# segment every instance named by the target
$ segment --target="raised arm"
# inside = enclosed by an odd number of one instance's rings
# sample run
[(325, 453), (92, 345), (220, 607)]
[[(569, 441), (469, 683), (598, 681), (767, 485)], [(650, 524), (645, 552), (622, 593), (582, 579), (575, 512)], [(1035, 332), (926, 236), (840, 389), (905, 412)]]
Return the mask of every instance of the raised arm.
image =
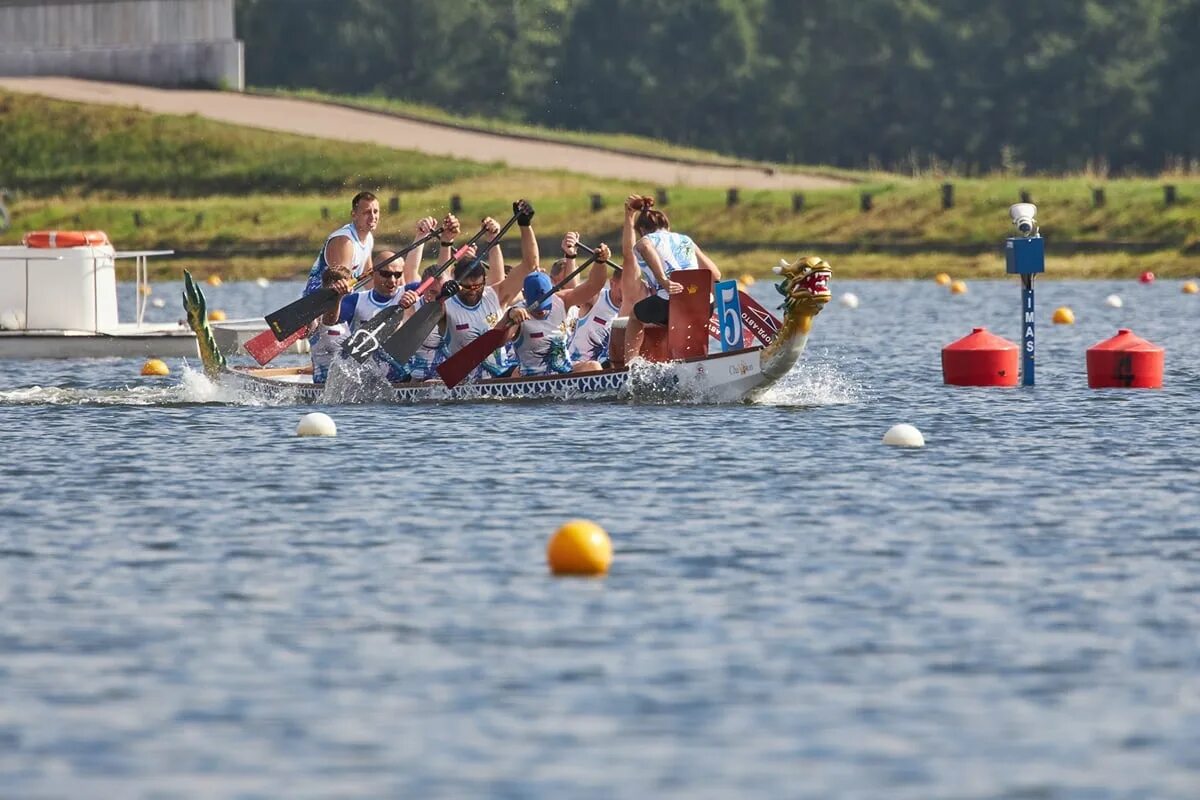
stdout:
[(514, 204), (514, 210), (517, 214), (517, 223), (520, 228), (522, 259), (521, 263), (512, 270), (510, 274), (494, 286), (501, 305), (506, 306), (513, 300), (520, 289), (526, 276), (539, 267), (540, 255), (536, 236), (531, 225), (535, 210), (527, 201), (521, 200)]
[(453, 243), (461, 231), (461, 224), (457, 217), (452, 214), (448, 214), (444, 219), (442, 224), (443, 230), (441, 235), (439, 247), (438, 264), (444, 264), (453, 256)]
[[(570, 289), (565, 289), (560, 292), (560, 297), (567, 308), (577, 305), (581, 306), (594, 301), (603, 288), (607, 280), (607, 272), (608, 268), (605, 261), (611, 257), (611, 250), (602, 242), (596, 249), (597, 259), (590, 269), (586, 281)], [(573, 261), (567, 265), (569, 270), (574, 270)]]
[[(421, 244), (407, 254), (403, 263), (403, 279), (406, 284), (418, 280), (420, 266), (423, 256), (424, 244)], [(417, 221), (415, 225), (415, 239), (419, 239), (429, 234), (438, 225), (433, 217), (427, 217)]]
[[(494, 287), (503, 280), (505, 272), (505, 261), (500, 245), (498, 243), (488, 251), (488, 267), (486, 280), (487, 284)], [(492, 217), (486, 217), (481, 222), (482, 227), (486, 230), (486, 235), (489, 241), (499, 233), (501, 226)]]

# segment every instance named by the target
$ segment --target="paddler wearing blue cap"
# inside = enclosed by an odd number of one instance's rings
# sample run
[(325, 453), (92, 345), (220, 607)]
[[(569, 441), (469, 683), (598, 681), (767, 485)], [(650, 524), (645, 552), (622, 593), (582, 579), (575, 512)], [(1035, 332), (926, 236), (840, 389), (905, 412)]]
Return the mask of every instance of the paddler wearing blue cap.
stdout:
[[(515, 300), (526, 276), (539, 268), (540, 256), (537, 241), (531, 224), (534, 214), (533, 206), (524, 199), (512, 204), (521, 238), (522, 261), (506, 275), (503, 258), (498, 246), (489, 251), (489, 266), (487, 272), (473, 260), (463, 259), (454, 269), (454, 279), (460, 286), (459, 292), (444, 302), (445, 315), (441, 326), (448, 340), (447, 356), (453, 355), (499, 322), (503, 308)], [(503, 350), (499, 350), (483, 362), (480, 368), (484, 377), (501, 377), (512, 373), (516, 365), (507, 363)], [(501, 227), (490, 218), (484, 221), (490, 236)]]
[(591, 360), (572, 363), (568, 346), (571, 332), (567, 312), (570, 307), (593, 299), (602, 289), (607, 276), (605, 262), (611, 255), (609, 248), (603, 244), (596, 248), (597, 260), (590, 269), (587, 280), (578, 286), (550, 295), (553, 285), (550, 275), (536, 271), (524, 278), (522, 289), (525, 307), (515, 306), (506, 312), (511, 329), (512, 344), (520, 375), (530, 377), (554, 374), (595, 371), (602, 369), (600, 362)]

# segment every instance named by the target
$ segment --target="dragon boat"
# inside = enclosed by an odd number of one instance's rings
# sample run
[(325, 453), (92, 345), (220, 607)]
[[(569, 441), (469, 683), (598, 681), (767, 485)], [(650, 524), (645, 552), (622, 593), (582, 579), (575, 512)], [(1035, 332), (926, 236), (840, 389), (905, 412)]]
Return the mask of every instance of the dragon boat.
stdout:
[[(197, 336), (198, 349), (206, 375), (219, 384), (271, 400), (286, 402), (383, 402), (406, 403), (527, 399), (569, 400), (631, 398), (675, 399), (729, 402), (753, 400), (790, 371), (804, 351), (814, 318), (832, 297), (828, 285), (832, 270), (824, 260), (809, 255), (774, 268), (780, 279), (775, 287), (782, 297), (782, 319), (749, 319), (744, 306), (741, 317), (761, 344), (708, 353), (711, 276), (705, 269), (674, 272), (671, 277), (685, 284), (685, 294), (671, 296), (671, 330), (648, 325), (640, 358), (599, 371), (535, 377), (494, 378), (448, 388), (442, 381), (388, 383), (350, 372), (336, 379), (334, 369), (327, 384), (314, 384), (311, 367), (268, 367), (230, 365), (217, 346), (208, 323), (206, 301), (200, 287), (185, 273), (184, 305), (189, 324)], [(623, 350), (624, 318), (613, 322), (613, 353)], [(687, 313), (684, 307), (690, 293), (692, 309), (703, 308), (703, 316)]]

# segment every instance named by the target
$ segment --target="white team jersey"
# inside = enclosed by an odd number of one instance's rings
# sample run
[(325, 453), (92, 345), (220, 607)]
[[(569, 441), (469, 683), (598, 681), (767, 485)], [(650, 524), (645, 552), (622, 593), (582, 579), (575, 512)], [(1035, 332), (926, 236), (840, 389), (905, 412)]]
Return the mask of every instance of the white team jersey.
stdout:
[(620, 310), (612, 301), (610, 287), (606, 285), (587, 314), (577, 322), (571, 341), (569, 351), (573, 362), (589, 360), (603, 361), (608, 359), (612, 320), (618, 316)]
[(373, 247), (373, 233), (368, 233), (365, 238), (360, 240), (356, 229), (352, 223), (348, 223), (330, 234), (325, 241), (310, 271), (304, 292), (305, 296), (321, 287), (321, 278), (328, 264), (326, 255), (329, 242), (334, 238), (345, 237), (349, 239), (352, 244), (352, 257), (349, 265), (352, 275), (356, 279), (361, 276), (372, 253)]
[(551, 309), (544, 319), (530, 318), (522, 323), (517, 336), (513, 343), (513, 350), (520, 367), (522, 375), (531, 376), (571, 372), (571, 361), (566, 349), (569, 332), (566, 308), (558, 294), (551, 297)]
[[(472, 307), (465, 306), (456, 294), (444, 302), (446, 333), (448, 340), (447, 355), (453, 355), (480, 335), (496, 325), (501, 317), (501, 306), (497, 294), (492, 286), (486, 286), (479, 303)], [(507, 369), (502, 350), (496, 352), (484, 362), (483, 368), (493, 376)]]
[(319, 323), (310, 338), (310, 352), (314, 373), (314, 383), (324, 383), (330, 366), (334, 358), (340, 352), (342, 345), (349, 333), (349, 327), (344, 322), (329, 326)]
[[(649, 242), (658, 254), (667, 277), (676, 270), (695, 269), (698, 265), (694, 242), (690, 237), (666, 230), (658, 230), (646, 235), (644, 240)], [(639, 252), (635, 249), (636, 261), (651, 292), (665, 299), (669, 297), (668, 291), (660, 285)]]
[[(436, 326), (427, 336), (409, 362), (409, 367), (414, 380), (427, 380), (437, 377), (435, 369), (445, 358), (449, 338), (443, 334)], [(424, 305), (423, 300), (417, 307)]]
[(354, 309), (348, 321), (351, 330), (355, 331), (385, 308), (398, 304), (403, 292), (397, 291), (391, 298), (382, 298), (372, 290), (356, 293), (352, 296), (355, 302)]

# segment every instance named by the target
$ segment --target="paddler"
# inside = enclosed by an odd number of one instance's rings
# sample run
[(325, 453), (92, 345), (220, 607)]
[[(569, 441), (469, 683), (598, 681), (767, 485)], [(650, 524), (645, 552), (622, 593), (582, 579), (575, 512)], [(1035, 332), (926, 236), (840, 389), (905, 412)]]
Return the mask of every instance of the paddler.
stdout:
[[(585, 282), (574, 287), (561, 289), (555, 294), (547, 297), (553, 286), (551, 276), (539, 271), (533, 272), (524, 278), (522, 292), (525, 304), (508, 309), (506, 316), (511, 328), (510, 338), (520, 375), (529, 377), (576, 372), (598, 371), (603, 368), (598, 360), (573, 361), (569, 348), (571, 332), (567, 310), (583, 302), (593, 301), (603, 288), (607, 277), (607, 266), (604, 262), (612, 255), (609, 248), (602, 243), (596, 250), (598, 258), (591, 268)], [(578, 242), (578, 234), (568, 234), (564, 241), (573, 251)], [(574, 269), (574, 260), (572, 256), (568, 269)]]
[[(520, 231), (522, 261), (506, 275), (503, 256), (498, 246), (491, 249), (488, 255), (489, 264), (486, 276), (483, 266), (471, 258), (462, 258), (454, 268), (454, 279), (460, 286), (458, 293), (444, 302), (445, 316), (440, 326), (448, 339), (447, 354), (452, 355), (498, 323), (505, 307), (518, 295), (526, 276), (539, 267), (539, 249), (531, 223), (534, 216), (533, 206), (523, 199), (512, 205)], [(516, 365), (508, 362), (501, 348), (487, 358), (480, 368), (481, 374), (491, 378), (511, 374)], [(500, 227), (492, 218), (483, 220), (490, 237), (499, 232)]]
[[(623, 269), (623, 292), (626, 306), (632, 306), (626, 337), (626, 360), (632, 360), (640, 350), (642, 328), (647, 324), (668, 325), (669, 295), (683, 292), (683, 286), (668, 277), (674, 271), (703, 267), (713, 273), (714, 283), (720, 280), (720, 271), (712, 260), (686, 235), (671, 231), (669, 218), (663, 211), (654, 209), (654, 199), (646, 196), (631, 195), (626, 199), (622, 242), (623, 260), (626, 265), (636, 264), (638, 269)], [(641, 296), (648, 289), (648, 296)]]

